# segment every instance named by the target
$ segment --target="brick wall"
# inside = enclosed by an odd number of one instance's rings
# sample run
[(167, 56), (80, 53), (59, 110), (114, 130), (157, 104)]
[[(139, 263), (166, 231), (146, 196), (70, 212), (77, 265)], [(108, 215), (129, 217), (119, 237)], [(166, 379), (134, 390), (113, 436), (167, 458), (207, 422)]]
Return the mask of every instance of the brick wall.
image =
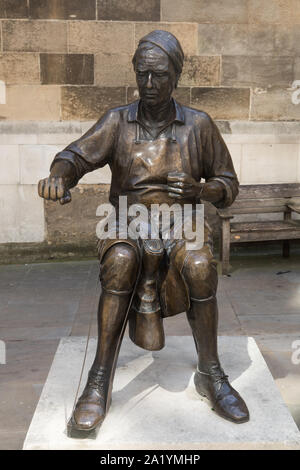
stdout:
[(181, 41), (186, 57), (185, 65), (177, 95), (182, 102), (207, 111), (216, 119), (263, 120), (300, 120), (300, 107), (292, 103), (292, 83), (300, 77), (300, 0), (57, 0), (0, 0), (1, 38), (0, 79), (6, 83), (6, 104), (0, 105), (0, 118), (19, 120), (94, 120), (108, 108), (136, 98), (135, 81), (131, 61), (138, 39), (150, 30), (162, 28), (173, 32)]

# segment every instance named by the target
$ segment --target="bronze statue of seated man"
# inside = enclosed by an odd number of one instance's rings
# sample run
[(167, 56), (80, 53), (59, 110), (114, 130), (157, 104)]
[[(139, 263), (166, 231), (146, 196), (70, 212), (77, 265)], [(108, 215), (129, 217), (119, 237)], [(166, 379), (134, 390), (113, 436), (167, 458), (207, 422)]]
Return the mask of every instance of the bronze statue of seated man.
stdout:
[[(149, 207), (153, 204), (190, 204), (194, 206), (201, 201), (209, 201), (217, 207), (228, 207), (234, 200), (238, 192), (238, 182), (229, 152), (215, 124), (206, 113), (182, 105), (172, 98), (182, 71), (184, 55), (180, 44), (173, 34), (156, 29), (141, 39), (133, 59), (140, 99), (130, 104), (109, 110), (85, 135), (57, 154), (52, 164), (50, 177), (39, 182), (39, 195), (45, 199), (58, 200), (63, 204), (71, 200), (70, 190), (84, 174), (109, 164), (112, 174), (110, 201), (118, 212), (120, 196), (127, 196), (128, 205), (138, 203)], [(214, 410), (221, 416), (236, 423), (246, 422), (249, 418), (247, 406), (239, 394), (230, 384), (219, 362), (217, 347), (217, 334), (218, 314), (216, 292), (218, 279), (215, 261), (213, 257), (211, 229), (205, 221), (203, 247), (193, 250), (188, 249), (185, 239), (168, 239), (144, 240), (123, 237), (118, 225), (115, 238), (100, 240), (98, 246), (102, 289), (98, 311), (98, 342), (96, 354), (85, 388), (75, 407), (71, 420), (74, 429), (90, 431), (102, 423), (110, 406), (112, 385), (119, 350), (127, 320), (131, 339), (145, 349), (161, 349), (164, 344), (162, 318), (180, 313), (185, 311), (194, 336), (198, 357), (198, 364), (194, 380), (197, 392), (208, 398)]]

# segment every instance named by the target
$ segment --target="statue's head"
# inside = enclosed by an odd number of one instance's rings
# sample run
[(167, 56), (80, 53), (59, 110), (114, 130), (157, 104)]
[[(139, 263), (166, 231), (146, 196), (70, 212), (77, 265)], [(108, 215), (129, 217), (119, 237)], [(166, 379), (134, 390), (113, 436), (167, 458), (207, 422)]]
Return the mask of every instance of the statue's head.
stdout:
[(140, 40), (132, 61), (136, 75), (137, 84), (141, 100), (152, 106), (156, 106), (170, 99), (173, 91), (177, 86), (183, 65), (184, 55), (180, 44), (176, 37), (170, 33), (162, 30), (155, 30), (145, 36)]

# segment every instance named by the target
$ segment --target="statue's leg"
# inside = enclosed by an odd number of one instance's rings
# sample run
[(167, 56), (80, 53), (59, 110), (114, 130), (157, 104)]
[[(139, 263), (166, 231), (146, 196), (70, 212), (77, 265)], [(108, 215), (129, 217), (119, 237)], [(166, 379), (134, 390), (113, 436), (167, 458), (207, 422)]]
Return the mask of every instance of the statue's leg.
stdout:
[(91, 369), (89, 373), (87, 384), (81, 396), (78, 401), (71, 420), (73, 428), (90, 431), (100, 425), (104, 419), (110, 404), (110, 399), (113, 377), (122, 334), (128, 306), (137, 277), (139, 260), (133, 247), (124, 243), (119, 243), (110, 247), (102, 259), (100, 276), (103, 291), (100, 297), (98, 312), (98, 341), (96, 355)]
[(220, 364), (217, 345), (218, 311), (216, 293), (218, 278), (215, 261), (208, 245), (204, 245), (203, 249), (187, 252), (182, 269), (182, 274), (188, 286), (190, 294), (190, 309), (187, 313), (187, 317), (192, 330), (196, 345), (198, 354), (198, 365), (194, 380), (196, 388), (199, 394), (208, 398), (214, 410), (221, 416), (234, 422), (239, 423), (245, 422), (249, 420), (249, 413), (246, 405), (244, 401), (238, 393), (230, 384)]

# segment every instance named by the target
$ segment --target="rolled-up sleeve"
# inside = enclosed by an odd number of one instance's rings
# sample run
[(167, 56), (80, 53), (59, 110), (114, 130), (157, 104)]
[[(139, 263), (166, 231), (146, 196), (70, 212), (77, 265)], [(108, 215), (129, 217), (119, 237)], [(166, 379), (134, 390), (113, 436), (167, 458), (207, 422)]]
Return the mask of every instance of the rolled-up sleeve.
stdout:
[(218, 208), (224, 208), (229, 206), (234, 202), (239, 190), (239, 182), (235, 172), (231, 156), (227, 147), (217, 127), (211, 118), (207, 116), (206, 124), (202, 138), (203, 144), (202, 149), (204, 161), (204, 176), (206, 182), (213, 181), (217, 181), (222, 184), (224, 189), (223, 193), (224, 195), (223, 199), (213, 204)]
[(86, 173), (93, 171), (106, 165), (107, 164), (111, 164), (113, 155), (114, 143), (118, 127), (118, 114), (115, 110), (110, 110), (85, 134), (77, 140), (68, 145), (65, 149), (56, 155), (51, 165), (50, 170), (57, 161), (66, 161), (72, 164), (75, 168), (77, 177), (77, 181)]

